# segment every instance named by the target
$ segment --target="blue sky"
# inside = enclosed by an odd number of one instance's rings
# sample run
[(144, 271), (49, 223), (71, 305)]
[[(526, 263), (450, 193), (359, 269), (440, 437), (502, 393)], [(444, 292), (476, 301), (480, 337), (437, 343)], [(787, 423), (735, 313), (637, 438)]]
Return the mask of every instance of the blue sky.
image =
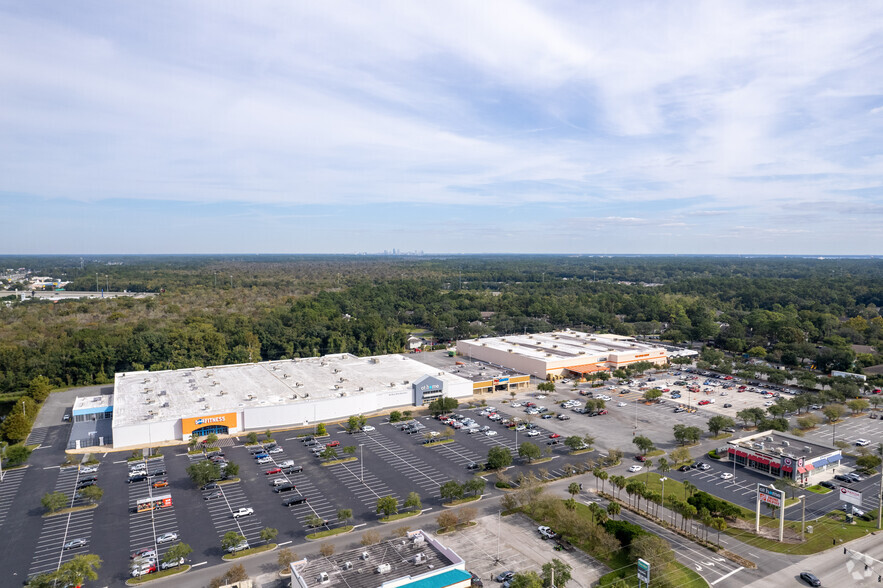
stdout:
[(351, 253), (396, 249), (451, 253), (883, 254), (883, 2), (586, 2), (580, 1), (378, 2), (0, 2), (0, 218), (0, 253)]

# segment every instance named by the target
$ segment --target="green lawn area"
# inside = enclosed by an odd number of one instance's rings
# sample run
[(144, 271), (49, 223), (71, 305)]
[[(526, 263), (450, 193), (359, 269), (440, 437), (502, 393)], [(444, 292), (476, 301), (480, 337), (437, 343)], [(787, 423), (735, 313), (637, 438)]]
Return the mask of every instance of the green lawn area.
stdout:
[(323, 462), (320, 465), (324, 467), (346, 463), (350, 462), (357, 461), (358, 458), (354, 457), (346, 457)]
[(805, 488), (806, 490), (818, 494), (826, 494), (831, 492), (832, 490), (819, 485), (813, 485)]
[(663, 455), (665, 454), (665, 451), (661, 449), (655, 449), (646, 453), (645, 455), (647, 458), (651, 458)]
[[(623, 548), (607, 563), (613, 570), (599, 579), (597, 586), (601, 588), (609, 586), (622, 578), (629, 587), (638, 587), (636, 564), (630, 563), (626, 552)], [(676, 586), (680, 588), (707, 588), (708, 584), (699, 574), (678, 562), (673, 562), (671, 571), (666, 573), (666, 577), (669, 581), (671, 586)]]
[[(835, 511), (814, 520), (808, 520), (806, 524), (814, 527), (812, 534), (807, 533), (805, 542), (801, 544), (780, 542), (756, 536), (753, 532), (755, 516), (754, 511), (738, 506), (740, 518), (751, 523), (751, 531), (729, 528), (725, 533), (747, 544), (778, 553), (788, 553), (798, 555), (807, 555), (817, 553), (831, 547), (833, 538), (847, 542), (876, 530), (876, 511), (870, 513), (873, 523), (855, 519), (855, 524), (845, 524), (843, 512)], [(638, 474), (631, 478), (646, 482), (647, 487), (661, 493), (660, 475), (654, 473)], [(683, 500), (684, 488), (681, 482), (668, 478), (665, 483), (666, 496), (673, 494)], [(766, 510), (762, 510), (761, 526), (771, 528), (777, 528), (778, 520), (765, 515)], [(785, 521), (785, 527), (799, 533), (801, 528), (801, 522)], [(799, 503), (797, 499), (786, 498), (786, 505)], [(623, 490), (619, 497), (626, 496)], [(608, 493), (611, 486), (607, 483)]]
[(434, 446), (446, 444), (455, 442), (455, 439), (450, 438), (448, 439), (442, 439), (434, 441), (431, 442), (424, 445), (420, 445), (423, 447), (434, 447)]
[(452, 501), (447, 502), (443, 503), (443, 506), (451, 507), (456, 506), (470, 502), (476, 501), (480, 499), (482, 495), (477, 495), (479, 496), (474, 496), (466, 497)]

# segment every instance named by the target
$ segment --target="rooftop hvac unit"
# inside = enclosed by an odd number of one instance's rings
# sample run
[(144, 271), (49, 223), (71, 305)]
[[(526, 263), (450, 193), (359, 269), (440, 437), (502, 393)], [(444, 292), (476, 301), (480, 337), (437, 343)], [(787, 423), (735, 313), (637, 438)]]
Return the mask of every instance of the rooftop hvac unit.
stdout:
[(419, 544), (424, 542), (425, 538), (422, 533), (418, 533), (412, 537), (412, 542), (416, 544)]
[(790, 445), (789, 441), (785, 440), (784, 439), (781, 443), (783, 447), (784, 446), (786, 447), (791, 446)]
[(160, 405), (164, 408), (168, 408), (169, 406), (169, 402), (165, 402)]
[(334, 368), (333, 371), (333, 373), (337, 374), (338, 373), (341, 371), (337, 368)]
[(205, 402), (205, 397), (201, 397), (199, 398), (198, 398), (197, 402)]
[(766, 439), (766, 441), (772, 443), (773, 441), (773, 437), (771, 436), (767, 436)]
[(362, 386), (358, 387), (359, 392), (360, 391), (363, 391), (364, 389), (364, 387), (360, 387)]
[(167, 395), (167, 391), (165, 390), (161, 390), (159, 393), (159, 395)]
[(322, 584), (327, 583), (330, 581), (329, 576), (327, 572), (320, 572), (317, 578), (317, 581)]
[(403, 383), (403, 385), (406, 385), (410, 383), (408, 380), (404, 380)]
[(375, 571), (379, 574), (383, 574), (387, 573), (391, 571), (391, 565), (388, 563), (383, 563), (379, 565), (378, 565)]
[(395, 387), (395, 382), (390, 382), (389, 386), (391, 387)]
[(213, 381), (212, 386), (217, 386), (221, 383), (218, 381)]
[(302, 387), (304, 384), (300, 382), (295, 382), (295, 387)]
[(309, 398), (310, 396), (310, 394), (308, 393), (304, 393), (303, 396), (303, 398)]
[(283, 375), (283, 379), (286, 379), (290, 377), (290, 375), (286, 373), (284, 374)]
[(558, 346), (556, 345), (552, 345), (553, 349), (557, 349)]
[(293, 399), (297, 399), (297, 395), (296, 394), (292, 394), (288, 396), (290, 397), (288, 398)]
[(366, 550), (366, 552), (363, 552), (360, 557), (361, 557), (362, 560), (367, 561), (369, 558), (369, 554)]
[(419, 553), (415, 555), (414, 561), (415, 565), (419, 565), (424, 563), (428, 560), (427, 559), (426, 555), (422, 553)]
[(350, 570), (354, 567), (353, 566), (352, 562), (347, 561), (342, 564), (341, 567), (344, 570)]
[(210, 405), (206, 404), (203, 406), (203, 410), (207, 410), (206, 411), (210, 410)]
[(336, 390), (340, 389), (340, 387), (337, 383), (336, 385), (335, 383), (334, 388)]
[(804, 450), (806, 453), (810, 453), (811, 452), (811, 448), (808, 446), (804, 446)]

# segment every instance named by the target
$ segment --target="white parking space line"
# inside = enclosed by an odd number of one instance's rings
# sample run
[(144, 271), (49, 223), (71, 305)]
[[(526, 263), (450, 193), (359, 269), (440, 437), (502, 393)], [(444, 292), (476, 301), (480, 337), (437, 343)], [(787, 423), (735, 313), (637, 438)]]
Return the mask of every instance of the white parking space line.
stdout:
[(27, 470), (25, 467), (20, 469), (10, 470), (4, 473), (3, 481), (0, 485), (0, 529), (3, 524)]

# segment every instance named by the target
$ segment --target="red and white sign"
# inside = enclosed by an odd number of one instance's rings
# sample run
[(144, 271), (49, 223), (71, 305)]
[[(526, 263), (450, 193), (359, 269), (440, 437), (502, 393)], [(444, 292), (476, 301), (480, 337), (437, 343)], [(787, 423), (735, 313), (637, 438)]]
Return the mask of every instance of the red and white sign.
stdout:
[(780, 490), (759, 484), (758, 487), (758, 495), (761, 502), (765, 502), (775, 507), (781, 507), (784, 497), (784, 492)]
[(840, 487), (840, 499), (844, 502), (850, 503), (857, 506), (861, 506), (862, 498), (862, 493), (843, 487)]

